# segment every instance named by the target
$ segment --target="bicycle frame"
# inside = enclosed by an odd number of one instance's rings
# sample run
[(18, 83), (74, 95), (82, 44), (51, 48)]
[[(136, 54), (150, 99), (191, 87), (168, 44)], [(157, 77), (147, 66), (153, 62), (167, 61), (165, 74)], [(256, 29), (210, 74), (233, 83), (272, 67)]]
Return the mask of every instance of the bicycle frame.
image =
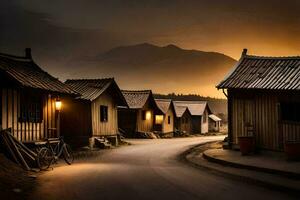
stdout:
[(48, 140), (47, 145), (47, 146), (50, 150), (52, 153), (54, 157), (55, 161), (57, 161), (62, 154), (64, 150), (66, 145), (61, 137), (60, 139), (59, 137), (59, 141), (55, 140), (54, 141)]

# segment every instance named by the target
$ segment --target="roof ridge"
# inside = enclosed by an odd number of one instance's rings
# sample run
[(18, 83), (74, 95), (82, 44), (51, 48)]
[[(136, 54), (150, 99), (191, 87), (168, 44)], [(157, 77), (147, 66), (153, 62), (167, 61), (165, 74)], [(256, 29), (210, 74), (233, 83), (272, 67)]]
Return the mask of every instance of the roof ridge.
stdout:
[(146, 92), (153, 92), (150, 90), (120, 90), (125, 93), (128, 92), (133, 92), (131, 93), (136, 92), (141, 92), (139, 93)]
[(250, 55), (244, 55), (244, 58), (249, 58), (264, 59), (300, 59), (300, 56), (299, 55), (295, 56), (266, 56)]
[(172, 101), (172, 99), (164, 99), (154, 98), (155, 100), (160, 101)]
[(32, 60), (32, 58), (30, 58), (23, 56), (18, 56), (9, 54), (3, 53), (0, 52), (0, 57), (4, 57), (10, 59), (19, 60), (31, 62)]
[(186, 102), (191, 103), (201, 103), (199, 102), (203, 103), (207, 103), (209, 101), (206, 101), (202, 100), (204, 101), (198, 100), (200, 101), (186, 100), (177, 100), (179, 101), (176, 100), (172, 102), (183, 102), (188, 103)]
[(108, 80), (114, 80), (114, 77), (108, 77), (110, 78), (105, 78), (91, 79), (67, 79), (66, 82), (69, 81), (93, 81)]

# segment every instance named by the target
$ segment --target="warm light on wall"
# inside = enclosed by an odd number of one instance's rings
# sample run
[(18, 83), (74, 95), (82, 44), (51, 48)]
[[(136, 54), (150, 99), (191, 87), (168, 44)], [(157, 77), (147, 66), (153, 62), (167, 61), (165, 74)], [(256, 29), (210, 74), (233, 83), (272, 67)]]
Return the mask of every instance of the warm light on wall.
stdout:
[(150, 120), (151, 118), (151, 113), (152, 112), (148, 111), (146, 113), (146, 120)]
[(61, 111), (62, 106), (62, 102), (58, 99), (56, 99), (55, 106), (55, 107), (57, 111)]
[(163, 115), (155, 115), (155, 123), (158, 124), (162, 124), (163, 122)]

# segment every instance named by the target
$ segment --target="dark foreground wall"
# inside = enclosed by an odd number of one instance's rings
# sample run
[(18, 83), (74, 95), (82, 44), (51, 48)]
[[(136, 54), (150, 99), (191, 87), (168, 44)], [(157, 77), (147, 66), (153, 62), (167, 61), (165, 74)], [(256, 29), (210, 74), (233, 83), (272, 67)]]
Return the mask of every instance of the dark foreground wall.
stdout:
[[(257, 147), (264, 149), (279, 151), (283, 151), (283, 146), (286, 141), (300, 141), (300, 122), (288, 120), (285, 120), (282, 115), (284, 111), (283, 104), (300, 103), (300, 96), (299, 92), (291, 91), (279, 91), (257, 90), (234, 90), (228, 90), (229, 126), (229, 138), (233, 145), (238, 145), (238, 136), (247, 136), (247, 131), (246, 126), (253, 126), (254, 130)], [(288, 111), (292, 114), (294, 114), (292, 110)]]

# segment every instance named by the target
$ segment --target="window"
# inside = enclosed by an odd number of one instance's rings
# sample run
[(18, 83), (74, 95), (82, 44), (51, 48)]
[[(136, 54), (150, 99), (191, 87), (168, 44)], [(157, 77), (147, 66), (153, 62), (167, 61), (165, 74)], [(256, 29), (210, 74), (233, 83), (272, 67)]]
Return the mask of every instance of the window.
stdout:
[(163, 122), (163, 115), (155, 115), (155, 124), (162, 124)]
[(100, 108), (100, 121), (103, 122), (107, 122), (108, 120), (108, 106), (101, 105)]
[(146, 120), (146, 111), (144, 110), (142, 110), (142, 120)]
[(172, 116), (168, 115), (168, 124), (171, 124), (171, 117)]
[(43, 119), (42, 99), (41, 99), (39, 95), (28, 94), (21, 93), (20, 100), (20, 108), (19, 121), (22, 122), (26, 122), (41, 123)]
[(187, 124), (189, 122), (188, 118), (185, 118), (185, 123)]
[(300, 122), (300, 102), (288, 102), (290, 103), (285, 102), (281, 102), (280, 104), (281, 114), (281, 120), (286, 121), (296, 122)]
[(141, 115), (143, 121), (144, 120), (151, 120), (152, 116), (152, 114), (150, 110), (147, 111), (145, 110), (142, 111), (142, 117)]

